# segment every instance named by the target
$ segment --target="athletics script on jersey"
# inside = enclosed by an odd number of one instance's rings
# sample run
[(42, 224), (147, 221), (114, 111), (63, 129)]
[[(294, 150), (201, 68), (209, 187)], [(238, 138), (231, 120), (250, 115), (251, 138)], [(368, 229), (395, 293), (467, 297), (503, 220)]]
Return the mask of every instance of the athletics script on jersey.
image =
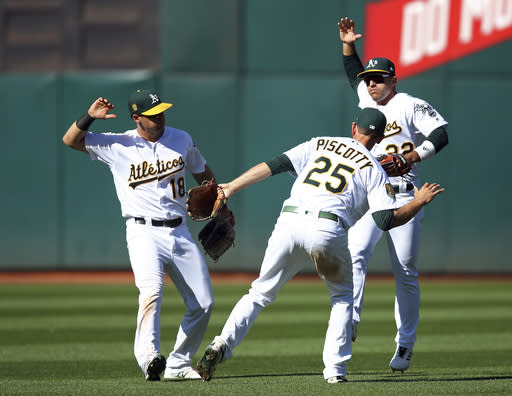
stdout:
[(323, 150), (332, 152), (344, 158), (348, 159), (352, 161), (361, 169), (368, 167), (368, 166), (372, 168), (373, 164), (370, 160), (367, 155), (351, 147), (348, 147), (346, 144), (335, 139), (317, 139), (317, 145), (316, 150), (318, 151)]
[(161, 180), (179, 172), (184, 169), (184, 162), (181, 156), (180, 157), (171, 161), (158, 160), (154, 163), (144, 161), (136, 165), (131, 163), (130, 168), (130, 172), (128, 180), (130, 188), (134, 189), (143, 184), (157, 180)]
[(384, 0), (366, 5), (365, 13), (365, 27), (364, 34), (365, 40), (363, 60), (382, 50), (382, 31), (386, 36), (386, 57), (395, 60), (396, 74), (402, 79), (492, 46), (512, 38), (512, 2), (508, 0)]

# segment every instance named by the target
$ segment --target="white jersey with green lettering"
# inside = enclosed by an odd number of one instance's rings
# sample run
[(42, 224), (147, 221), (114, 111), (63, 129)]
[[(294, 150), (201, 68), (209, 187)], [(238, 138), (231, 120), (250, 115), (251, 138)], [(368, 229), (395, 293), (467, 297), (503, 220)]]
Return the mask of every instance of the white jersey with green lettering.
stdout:
[(203, 172), (206, 162), (188, 133), (171, 127), (166, 126), (162, 137), (156, 142), (151, 142), (144, 139), (134, 129), (121, 134), (113, 133), (103, 133), (99, 134), (88, 132), (85, 139), (87, 150), (91, 158), (100, 160), (109, 166), (113, 176), (117, 194), (121, 204), (122, 216), (126, 218), (141, 217), (147, 217), (163, 220), (179, 217), (186, 218), (186, 193), (185, 176), (186, 172), (197, 173)]
[(334, 137), (316, 137), (306, 142), (301, 144), (285, 152), (291, 161), (298, 176), (292, 187), (290, 197), (283, 204), (307, 208), (313, 211), (324, 211), (336, 214), (344, 222), (345, 226), (349, 227), (369, 210), (373, 212), (385, 209), (396, 208), (395, 196), (389, 183), (389, 179), (376, 160), (362, 144), (350, 138)]
[[(362, 80), (358, 87), (359, 105), (360, 108), (371, 107), (376, 108), (386, 115), (387, 123), (385, 137), (382, 142), (374, 146), (372, 152), (375, 156), (386, 153), (398, 153), (403, 154), (412, 151), (422, 144), (432, 131), (441, 126), (447, 125), (447, 121), (428, 103), (424, 100), (412, 96), (406, 93), (398, 93), (385, 105), (377, 105), (375, 101), (370, 96), (365, 82)], [(409, 173), (403, 179), (413, 182), (418, 178), (418, 163), (414, 163)], [(392, 182), (398, 178), (391, 178)]]

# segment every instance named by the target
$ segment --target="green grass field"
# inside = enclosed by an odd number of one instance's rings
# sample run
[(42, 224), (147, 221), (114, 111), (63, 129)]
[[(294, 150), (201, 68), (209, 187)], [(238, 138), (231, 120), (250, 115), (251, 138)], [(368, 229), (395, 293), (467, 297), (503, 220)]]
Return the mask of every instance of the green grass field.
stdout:
[[(437, 395), (512, 394), (512, 283), (484, 281), (442, 282), (426, 281), (422, 283), (422, 301), (420, 325), (411, 368), (403, 374), (390, 372), (388, 363), (394, 351), (393, 282), (370, 280), (367, 289), (364, 315), (348, 369), (349, 383), (330, 385), (322, 377), (322, 349), (329, 311), (329, 302), (325, 286), (319, 282), (293, 282), (285, 286), (275, 303), (263, 311), (246, 338), (235, 351), (235, 356), (219, 366), (213, 381), (145, 382), (133, 356), (132, 345), (137, 305), (137, 291), (133, 285), (8, 285), (0, 284), (0, 395), (210, 395), (313, 395), (334, 394), (367, 395)], [(247, 290), (248, 284), (215, 283), (214, 288), (216, 305), (206, 337), (196, 359), (204, 347), (220, 330), (232, 307)], [(178, 326), (184, 312), (181, 299), (170, 283), (166, 288), (162, 320), (162, 353), (170, 353)]]

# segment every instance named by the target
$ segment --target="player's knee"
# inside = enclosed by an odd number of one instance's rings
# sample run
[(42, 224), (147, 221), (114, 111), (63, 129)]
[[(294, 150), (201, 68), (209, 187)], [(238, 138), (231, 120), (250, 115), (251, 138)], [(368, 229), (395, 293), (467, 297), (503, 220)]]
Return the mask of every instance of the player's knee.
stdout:
[(136, 285), (139, 290), (140, 296), (163, 296), (164, 284), (163, 280), (157, 280), (150, 278), (146, 279), (137, 279)]
[(397, 290), (401, 290), (409, 294), (416, 294), (419, 290), (419, 283), (417, 274), (415, 275), (402, 273), (397, 276), (395, 273), (395, 281)]
[(211, 315), (213, 310), (214, 304), (212, 300), (211, 302), (207, 303), (199, 304), (187, 307), (188, 312), (187, 316), (188, 315), (198, 320), (200, 319), (202, 320), (206, 318), (208, 320)]
[(209, 315), (213, 311), (214, 305), (215, 305), (213, 300), (210, 300), (210, 301), (202, 306), (204, 313)]
[(260, 292), (253, 288), (251, 288), (246, 296), (251, 299), (253, 303), (262, 308), (264, 308), (271, 304), (275, 299), (275, 296), (265, 294)]
[(140, 308), (145, 312), (160, 311), (162, 296), (162, 294), (157, 291), (147, 293), (141, 293), (139, 297), (139, 304)]
[(418, 273), (416, 270), (413, 266), (401, 265), (393, 265), (392, 271), (397, 282), (407, 283), (412, 282), (416, 282), (416, 281), (418, 277)]
[(214, 301), (213, 297), (209, 297), (211, 298), (204, 298), (191, 306), (192, 310), (197, 311), (211, 312), (213, 309), (214, 305)]
[(359, 254), (352, 254), (352, 264), (353, 268), (357, 269), (357, 270), (366, 272), (367, 268), (368, 260), (366, 256)]

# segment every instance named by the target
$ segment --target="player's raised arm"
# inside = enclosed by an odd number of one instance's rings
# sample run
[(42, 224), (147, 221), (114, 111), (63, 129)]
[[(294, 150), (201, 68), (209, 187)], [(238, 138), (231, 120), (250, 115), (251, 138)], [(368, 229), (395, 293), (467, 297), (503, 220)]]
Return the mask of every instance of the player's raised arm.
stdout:
[(357, 75), (365, 69), (357, 53), (355, 42), (363, 36), (360, 34), (356, 34), (354, 21), (345, 16), (338, 23), (340, 39), (342, 42), (343, 63), (346, 76), (353, 90), (357, 93), (357, 88), (360, 82)]
[(95, 119), (108, 119), (117, 118), (117, 115), (109, 113), (114, 107), (114, 105), (104, 98), (100, 97), (92, 104), (87, 112), (70, 126), (64, 135), (62, 139), (65, 145), (79, 151), (86, 152), (85, 143), (85, 136), (90, 126)]

